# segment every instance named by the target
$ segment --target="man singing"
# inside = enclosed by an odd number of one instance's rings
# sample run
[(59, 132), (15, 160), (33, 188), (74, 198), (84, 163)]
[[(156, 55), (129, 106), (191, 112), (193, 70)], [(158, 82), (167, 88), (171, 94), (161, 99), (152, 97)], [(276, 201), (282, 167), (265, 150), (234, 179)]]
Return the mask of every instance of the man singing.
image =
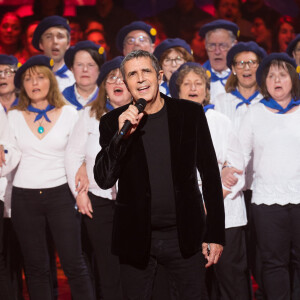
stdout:
[[(162, 74), (157, 60), (151, 53), (141, 50), (136, 50), (127, 55), (121, 64), (121, 71), (128, 89), (132, 95), (134, 104), (140, 97), (148, 101), (144, 112), (140, 113), (135, 105), (126, 105), (103, 116), (100, 123), (100, 144), (102, 148), (95, 161), (94, 176), (100, 187), (106, 189), (112, 187), (118, 179), (118, 193), (115, 208), (112, 248), (112, 252), (119, 256), (121, 264), (121, 280), (125, 299), (151, 299), (152, 285), (157, 265), (162, 264), (174, 282), (180, 299), (207, 299), (205, 284), (205, 268), (217, 262), (222, 252), (225, 238), (224, 227), (224, 210), (221, 184), (217, 161), (204, 112), (201, 105), (185, 100), (172, 99), (159, 93), (159, 84)], [(120, 138), (119, 134), (126, 120), (131, 121), (132, 127), (124, 137)], [(198, 186), (197, 177), (197, 169), (201, 175), (204, 203)], [(205, 201), (206, 213), (204, 208)]]

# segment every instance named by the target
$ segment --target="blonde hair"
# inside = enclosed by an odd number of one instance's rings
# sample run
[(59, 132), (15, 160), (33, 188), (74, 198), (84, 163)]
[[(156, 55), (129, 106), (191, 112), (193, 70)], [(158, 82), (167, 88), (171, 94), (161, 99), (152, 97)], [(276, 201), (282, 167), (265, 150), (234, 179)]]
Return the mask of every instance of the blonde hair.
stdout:
[(106, 77), (102, 82), (99, 88), (99, 92), (96, 99), (89, 104), (88, 106), (91, 106), (90, 115), (92, 117), (94, 116), (99, 122), (101, 117), (102, 117), (103, 113), (108, 111), (106, 107), (106, 103), (107, 95), (105, 87), (106, 80), (107, 76)]
[(27, 94), (23, 84), (24, 80), (26, 74), (42, 73), (44, 75), (49, 79), (50, 83), (50, 85), (48, 93), (46, 97), (49, 104), (55, 106), (56, 108), (60, 108), (66, 104), (66, 103), (58, 87), (58, 84), (55, 76), (53, 72), (48, 68), (49, 67), (36, 65), (29, 68), (22, 74), (20, 92), (18, 105), (14, 107), (15, 109), (24, 111), (27, 110), (27, 106), (31, 104), (31, 100)]

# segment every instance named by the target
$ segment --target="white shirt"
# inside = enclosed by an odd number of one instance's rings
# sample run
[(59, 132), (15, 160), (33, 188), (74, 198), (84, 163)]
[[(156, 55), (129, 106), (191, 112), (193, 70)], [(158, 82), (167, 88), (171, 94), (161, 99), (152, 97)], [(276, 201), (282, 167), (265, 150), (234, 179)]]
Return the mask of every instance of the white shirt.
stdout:
[(236, 106), (242, 101), (240, 99), (230, 93), (222, 93), (224, 94), (220, 94), (214, 99), (215, 109), (215, 110), (220, 112), (226, 115), (232, 122), (236, 130), (239, 130), (240, 126), (241, 123), (244, 117), (250, 106), (255, 104), (259, 102), (263, 97), (260, 93), (251, 101), (251, 105), (241, 104), (236, 110)]
[(86, 166), (89, 183), (89, 191), (95, 195), (114, 200), (116, 197), (116, 193), (115, 188), (103, 190), (95, 182), (93, 170), (96, 156), (101, 149), (99, 142), (100, 137), (99, 128), (99, 121), (94, 116), (90, 117), (90, 111), (91, 107), (87, 106), (82, 111), (81, 109), (79, 119), (75, 125), (73, 133), (70, 137), (65, 154), (65, 163), (68, 181), (71, 190), (76, 198), (77, 194), (75, 190), (75, 176), (78, 170), (84, 161), (86, 162)]
[(86, 98), (85, 98), (78, 93), (77, 88), (75, 83), (74, 87), (74, 91), (76, 96), (77, 101), (83, 106), (84, 106), (89, 103), (89, 102), (92, 98), (96, 92), (98, 88), (97, 84), (96, 86), (92, 93)]
[(261, 102), (250, 107), (243, 121), (239, 134), (240, 141), (244, 152), (245, 163), (247, 164), (251, 157), (251, 152), (253, 151), (254, 164), (253, 166), (255, 174), (253, 185), (252, 203), (269, 205), (276, 204), (285, 205), (290, 203), (295, 204), (300, 203), (300, 157), (299, 153), (300, 145), (300, 109), (287, 114), (277, 114), (267, 109)]
[[(260, 93), (251, 101), (251, 105), (245, 105), (247, 104), (240, 105), (236, 110), (236, 106), (242, 101), (240, 99), (230, 93), (224, 93), (217, 96), (215, 100), (215, 110), (220, 112), (224, 114), (229, 117), (229, 118), (233, 123), (233, 125), (237, 133), (239, 131), (241, 124), (245, 115), (249, 109), (250, 106), (254, 105), (260, 101), (264, 97)], [(248, 165), (246, 171), (246, 179), (245, 190), (252, 189), (253, 179), (253, 159)]]
[[(5, 153), (5, 157), (6, 161), (4, 165), (0, 169), (0, 199), (2, 202), (5, 198), (9, 179), (11, 178), (10, 173), (17, 165), (20, 159), (21, 154), (19, 150), (13, 144), (9, 130), (9, 127), (7, 117), (2, 105), (0, 103), (0, 145), (2, 145), (7, 153)], [(8, 216), (10, 213), (10, 204), (8, 209), (5, 209), (5, 216)]]
[(65, 150), (69, 137), (78, 118), (78, 114), (75, 108), (66, 104), (62, 109), (60, 116), (54, 125), (46, 135), (40, 140), (31, 130), (27, 124), (22, 112), (18, 110), (13, 110), (9, 112), (8, 117), (9, 122), (16, 144), (21, 151), (22, 155), (13, 183), (14, 186), (22, 188), (30, 188), (34, 189), (55, 187), (66, 183), (67, 179), (65, 169), (64, 160)]
[(63, 92), (65, 88), (66, 88), (74, 84), (75, 83), (75, 79), (73, 73), (69, 70), (67, 70), (64, 74), (68, 75), (67, 76), (66, 78), (62, 78), (58, 76), (55, 76), (57, 80), (59, 88), (60, 91)]
[[(213, 105), (215, 102), (215, 100), (219, 94), (222, 94), (226, 92), (225, 89), (225, 85), (227, 81), (227, 79), (223, 79), (222, 82), (219, 80), (215, 82), (211, 82), (210, 85), (210, 101)], [(230, 74), (231, 71), (228, 67), (227, 69), (223, 71), (220, 73), (212, 69), (212, 70), (218, 77), (223, 78), (224, 78)]]
[[(228, 165), (244, 171), (244, 165), (242, 149), (239, 142), (237, 135), (234, 130), (231, 121), (224, 115), (211, 109), (206, 112), (206, 116), (216, 154), (220, 172), (225, 161)], [(238, 179), (237, 184), (231, 188), (231, 193), (224, 199), (225, 215), (225, 228), (230, 228), (239, 226), (243, 226), (247, 224), (246, 208), (242, 191), (245, 183), (244, 175), (235, 175)]]

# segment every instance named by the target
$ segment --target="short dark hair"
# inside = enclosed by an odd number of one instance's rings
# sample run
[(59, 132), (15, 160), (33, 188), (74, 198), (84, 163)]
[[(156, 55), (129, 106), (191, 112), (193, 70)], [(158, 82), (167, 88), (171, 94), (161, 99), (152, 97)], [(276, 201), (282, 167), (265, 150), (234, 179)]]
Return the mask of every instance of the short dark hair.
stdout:
[(157, 74), (158, 77), (159, 75), (159, 71), (161, 70), (160, 65), (156, 57), (151, 53), (147, 51), (141, 50), (138, 50), (130, 52), (126, 57), (125, 57), (120, 66), (120, 70), (125, 81), (126, 79), (124, 67), (126, 63), (127, 62), (133, 59), (139, 58), (143, 57), (148, 58), (151, 60), (152, 65), (155, 70)]
[(262, 73), (261, 86), (261, 91), (262, 95), (267, 99), (272, 97), (271, 96), (268, 91), (267, 88), (266, 83), (266, 79), (269, 72), (271, 66), (276, 66), (280, 68), (284, 68), (289, 74), (292, 82), (292, 86), (291, 95), (294, 100), (300, 99), (300, 86), (299, 75), (296, 71), (294, 65), (293, 67), (290, 63), (280, 60), (274, 60), (266, 67), (265, 67)]
[[(97, 50), (89, 48), (84, 48), (86, 49), (82, 49), (78, 51), (85, 51), (89, 53), (92, 58), (96, 63), (98, 65), (99, 69), (99, 71), (101, 67), (105, 61), (104, 58), (104, 56), (99, 54), (99, 52)], [(77, 53), (75, 53), (73, 60), (73, 64), (74, 66), (75, 57)]]

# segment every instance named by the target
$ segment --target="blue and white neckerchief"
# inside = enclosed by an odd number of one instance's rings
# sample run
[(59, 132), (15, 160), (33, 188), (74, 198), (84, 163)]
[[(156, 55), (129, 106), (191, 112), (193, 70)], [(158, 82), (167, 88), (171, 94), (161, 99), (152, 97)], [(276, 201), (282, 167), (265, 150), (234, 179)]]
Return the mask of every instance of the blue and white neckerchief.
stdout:
[[(15, 107), (14, 106), (18, 105), (18, 103), (19, 99), (17, 97), (11, 105), (11, 107)], [(7, 111), (6, 107), (3, 106), (5, 113), (7, 113)]]
[(215, 105), (213, 104), (208, 104), (203, 107), (205, 113), (210, 109), (214, 109)]
[(106, 101), (106, 109), (109, 111), (113, 110), (114, 108), (111, 104), (108, 98)]
[(235, 90), (230, 93), (239, 99), (242, 100), (241, 102), (236, 105), (236, 109), (240, 106), (244, 104), (246, 104), (250, 105), (252, 100), (257, 97), (257, 96), (259, 93), (259, 91), (254, 92), (248, 99), (244, 98), (241, 94), (236, 88)]
[(161, 85), (165, 90), (165, 95), (170, 96), (170, 92), (168, 83), (166, 82), (168, 81), (163, 81), (161, 84)]
[(266, 106), (270, 108), (278, 110), (277, 114), (283, 114), (287, 112), (293, 108), (295, 106), (296, 106), (300, 105), (300, 100), (296, 100), (292, 99), (286, 108), (284, 108), (276, 101), (272, 98), (265, 99), (265, 98), (260, 101), (260, 102), (264, 104)]
[(68, 75), (64, 74), (69, 70), (65, 64), (60, 68), (60, 69), (55, 72), (54, 71), (55, 76), (57, 76), (61, 78), (68, 78)]
[[(75, 83), (74, 85), (67, 87), (62, 93), (66, 100), (70, 102), (71, 104), (75, 106), (77, 110), (79, 110), (83, 109), (84, 106), (78, 101), (76, 96), (75, 89)], [(99, 91), (99, 88), (97, 88), (95, 92), (91, 98), (88, 102), (87, 104), (88, 104), (96, 99)]]
[(215, 82), (220, 81), (224, 87), (226, 82), (222, 82), (225, 80), (227, 80), (231, 73), (231, 71), (227, 76), (223, 77), (220, 77), (212, 70), (211, 65), (209, 60), (207, 60), (203, 65), (203, 67), (210, 71), (211, 75), (211, 82)]
[(51, 122), (47, 115), (47, 112), (55, 108), (55, 106), (48, 104), (49, 105), (45, 108), (47, 109), (42, 110), (34, 107), (32, 105), (28, 105), (27, 110), (31, 112), (38, 113), (34, 121), (35, 122), (39, 120), (43, 117), (45, 118), (47, 122)]

